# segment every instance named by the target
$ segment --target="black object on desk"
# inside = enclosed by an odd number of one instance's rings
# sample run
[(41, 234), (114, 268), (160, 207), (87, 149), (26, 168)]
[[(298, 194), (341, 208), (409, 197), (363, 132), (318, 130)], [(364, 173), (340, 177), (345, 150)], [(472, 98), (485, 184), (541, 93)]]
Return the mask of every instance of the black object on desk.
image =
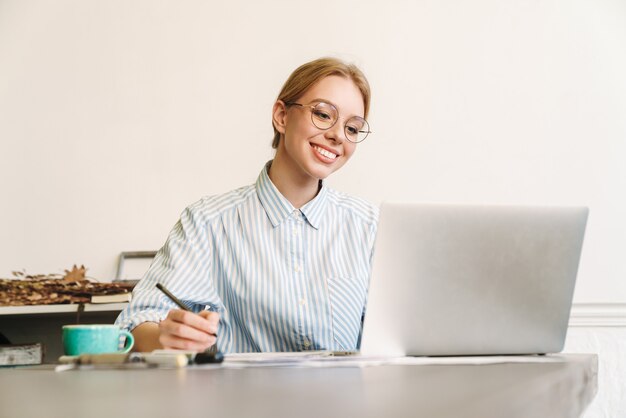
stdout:
[[(217, 350), (217, 344), (215, 344), (203, 352), (196, 354), (193, 360), (197, 364), (220, 363), (222, 362), (224, 358), (223, 354)], [(182, 309), (186, 311), (192, 311), (160, 283), (156, 283), (156, 287), (161, 291), (177, 305)]]

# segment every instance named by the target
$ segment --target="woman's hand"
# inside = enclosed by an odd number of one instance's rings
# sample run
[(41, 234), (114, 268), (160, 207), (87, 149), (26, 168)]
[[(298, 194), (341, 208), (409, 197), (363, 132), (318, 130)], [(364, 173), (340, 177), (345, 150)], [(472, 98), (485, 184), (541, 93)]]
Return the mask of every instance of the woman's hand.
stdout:
[(159, 323), (159, 343), (166, 349), (177, 349), (193, 351), (203, 351), (215, 344), (218, 337), (216, 337), (219, 323), (219, 315), (217, 312), (203, 311), (197, 314), (191, 312), (178, 309), (171, 309), (164, 320)]

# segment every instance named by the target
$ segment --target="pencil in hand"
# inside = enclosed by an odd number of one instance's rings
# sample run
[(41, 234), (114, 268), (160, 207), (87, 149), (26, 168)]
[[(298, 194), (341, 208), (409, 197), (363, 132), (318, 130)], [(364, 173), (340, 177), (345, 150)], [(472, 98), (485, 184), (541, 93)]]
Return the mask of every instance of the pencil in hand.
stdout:
[[(217, 350), (217, 342), (210, 347), (202, 353), (197, 353), (194, 360), (197, 364), (212, 363), (221, 363), (223, 360), (223, 354)], [(157, 283), (156, 287), (178, 306), (183, 310), (191, 312), (191, 310), (185, 305), (166, 288), (161, 283)]]

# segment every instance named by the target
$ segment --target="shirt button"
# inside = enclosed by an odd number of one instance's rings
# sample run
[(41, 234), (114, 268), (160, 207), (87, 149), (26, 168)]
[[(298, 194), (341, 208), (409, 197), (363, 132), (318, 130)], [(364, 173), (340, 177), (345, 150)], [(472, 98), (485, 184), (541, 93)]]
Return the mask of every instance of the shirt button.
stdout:
[(296, 236), (298, 235), (298, 231), (295, 227), (293, 230), (293, 235)]
[(309, 340), (306, 338), (304, 338), (304, 342), (303, 343), (304, 347), (308, 348), (311, 344)]
[(297, 273), (301, 271), (301, 267), (299, 265), (295, 265), (294, 269)]
[(302, 299), (300, 299), (299, 303), (302, 307), (303, 306), (306, 304), (306, 301), (303, 297)]

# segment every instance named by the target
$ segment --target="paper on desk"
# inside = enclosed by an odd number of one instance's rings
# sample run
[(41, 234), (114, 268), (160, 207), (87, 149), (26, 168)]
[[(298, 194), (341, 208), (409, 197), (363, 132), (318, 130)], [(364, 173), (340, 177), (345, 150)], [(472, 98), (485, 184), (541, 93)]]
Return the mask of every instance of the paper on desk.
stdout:
[[(538, 356), (534, 355), (524, 356), (487, 356), (465, 357), (378, 357), (362, 356), (357, 354), (345, 356), (335, 356), (329, 351), (312, 351), (308, 352), (278, 353), (243, 353), (227, 354), (220, 367), (235, 368), (260, 367), (303, 367), (307, 368), (326, 367), (366, 367), (382, 365), (475, 365), (509, 363), (547, 363), (565, 361), (558, 355)], [(194, 366), (198, 368), (207, 366)]]
[(324, 358), (333, 357), (333, 351), (319, 350), (315, 350), (311, 351), (291, 352), (277, 352), (245, 353), (234, 353), (225, 355), (225, 360), (231, 362), (254, 362), (252, 363), (261, 362), (275, 361), (284, 362), (301, 362), (307, 360), (318, 360)]

